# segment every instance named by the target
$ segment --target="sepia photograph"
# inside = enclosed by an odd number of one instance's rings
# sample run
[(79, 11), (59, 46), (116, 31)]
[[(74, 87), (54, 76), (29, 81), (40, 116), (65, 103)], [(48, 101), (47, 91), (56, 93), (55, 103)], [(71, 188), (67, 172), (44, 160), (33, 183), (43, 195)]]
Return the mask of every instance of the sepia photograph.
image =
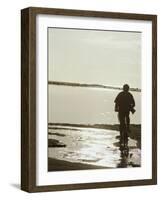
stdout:
[(48, 27), (48, 42), (47, 46), (48, 64), (48, 150), (48, 171), (84, 170), (93, 169), (103, 169), (132, 168), (141, 167), (141, 141), (142, 137), (141, 130), (141, 99), (142, 95), (141, 76), (141, 45), (142, 33), (138, 31), (122, 31), (67, 28)]

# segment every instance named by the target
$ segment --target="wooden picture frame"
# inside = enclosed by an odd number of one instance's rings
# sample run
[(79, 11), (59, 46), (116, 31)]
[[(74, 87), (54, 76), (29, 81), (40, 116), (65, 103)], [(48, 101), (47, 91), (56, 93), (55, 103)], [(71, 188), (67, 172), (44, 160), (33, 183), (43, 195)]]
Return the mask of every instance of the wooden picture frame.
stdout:
[[(50, 8), (43, 8), (29, 7), (31, 8), (26, 8), (21, 11), (21, 189), (28, 192), (40, 192), (51, 191), (66, 190), (89, 189), (97, 188), (118, 187), (128, 186), (147, 185), (152, 185), (157, 184), (157, 16), (155, 15), (142, 14), (122, 13), (106, 12), (75, 10), (58, 9)], [(152, 172), (152, 177), (148, 179), (130, 180), (112, 181), (102, 182), (78, 183), (50, 185), (37, 185), (36, 181), (37, 177), (37, 173), (36, 162), (37, 158), (36, 151), (36, 144), (37, 138), (36, 131), (36, 105), (37, 93), (36, 89), (37, 77), (36, 49), (36, 39), (37, 35), (36, 30), (36, 17), (39, 15), (44, 15), (51, 16), (53, 15), (66, 17), (67, 16), (74, 17), (87, 18), (91, 18), (103, 20), (108, 19), (120, 19), (124, 20), (147, 21), (152, 23), (152, 131), (152, 164), (151, 168)]]

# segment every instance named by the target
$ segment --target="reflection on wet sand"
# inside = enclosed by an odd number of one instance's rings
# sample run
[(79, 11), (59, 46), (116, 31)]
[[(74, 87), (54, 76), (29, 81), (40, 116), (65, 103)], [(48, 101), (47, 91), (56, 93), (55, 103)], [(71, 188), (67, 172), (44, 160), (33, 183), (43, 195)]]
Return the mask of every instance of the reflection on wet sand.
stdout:
[[(115, 168), (136, 167), (140, 167), (141, 159), (141, 151), (138, 147), (138, 141), (133, 139), (129, 138), (127, 148), (120, 147), (119, 142), (119, 132), (115, 130), (96, 128), (74, 127), (66, 126), (50, 125), (49, 130), (49, 136), (48, 134), (49, 144), (48, 154), (49, 160), (49, 167), (50, 171), (58, 170), (58, 164), (62, 166), (60, 170), (66, 170), (70, 165), (70, 170), (91, 169), (93, 166), (93, 169), (104, 168)], [(65, 163), (64, 168), (61, 162)]]

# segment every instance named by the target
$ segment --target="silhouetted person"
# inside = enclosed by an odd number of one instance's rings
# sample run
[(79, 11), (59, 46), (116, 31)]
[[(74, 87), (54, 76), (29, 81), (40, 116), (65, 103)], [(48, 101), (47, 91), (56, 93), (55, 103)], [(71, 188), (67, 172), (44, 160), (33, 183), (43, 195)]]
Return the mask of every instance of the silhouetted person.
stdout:
[(130, 131), (129, 127), (130, 123), (130, 119), (129, 114), (130, 116), (130, 110), (133, 114), (135, 111), (134, 106), (135, 108), (135, 102), (133, 96), (129, 91), (129, 85), (125, 84), (123, 87), (123, 91), (118, 94), (114, 102), (115, 102), (115, 111), (118, 112), (118, 116), (120, 124), (120, 135), (122, 140), (122, 137), (125, 131), (125, 127), (127, 127), (126, 132), (128, 131), (128, 132)]

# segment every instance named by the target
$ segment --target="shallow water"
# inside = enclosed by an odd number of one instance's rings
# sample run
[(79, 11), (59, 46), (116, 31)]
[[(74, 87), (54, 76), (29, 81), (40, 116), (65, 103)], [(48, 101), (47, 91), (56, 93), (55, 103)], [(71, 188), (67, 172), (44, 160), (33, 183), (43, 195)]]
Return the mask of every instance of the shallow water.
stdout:
[[(119, 147), (119, 141), (117, 137), (120, 133), (117, 131), (104, 129), (86, 128), (77, 128), (71, 129), (74, 127), (64, 126), (52, 126), (52, 130), (49, 127), (49, 139), (55, 139), (66, 145), (66, 147), (55, 147), (49, 148), (48, 153), (48, 157), (54, 158), (67, 161), (74, 162), (89, 164), (93, 165), (102, 166), (109, 168), (128, 167), (139, 167), (141, 163), (141, 152), (139, 148), (137, 148), (137, 143), (134, 139), (129, 139), (128, 145), (129, 149), (125, 151)], [(53, 129), (54, 127), (57, 129)]]
[[(60, 123), (81, 124), (114, 124), (118, 123), (117, 113), (114, 110), (114, 101), (118, 93), (122, 91), (114, 89), (90, 88), (65, 86), (49, 85), (48, 88), (48, 122)], [(130, 92), (133, 94), (136, 104), (136, 111), (134, 115), (131, 114), (131, 124), (141, 124), (141, 92)]]

